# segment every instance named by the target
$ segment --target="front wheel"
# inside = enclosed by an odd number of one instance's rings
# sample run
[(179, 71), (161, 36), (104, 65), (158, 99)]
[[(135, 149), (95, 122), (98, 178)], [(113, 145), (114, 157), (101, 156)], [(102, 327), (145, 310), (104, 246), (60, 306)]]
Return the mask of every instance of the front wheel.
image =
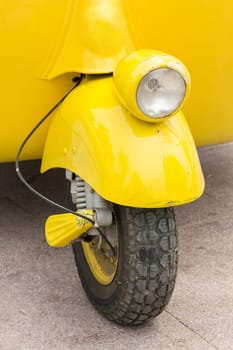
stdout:
[(80, 278), (85, 291), (90, 301), (100, 313), (109, 319), (123, 325), (139, 325), (160, 314), (170, 300), (175, 282), (177, 267), (177, 239), (174, 212), (172, 208), (158, 209), (143, 209), (131, 208), (114, 205), (114, 218), (112, 226), (105, 229), (105, 234), (114, 247), (114, 250), (109, 247), (105, 240), (98, 236), (87, 242), (78, 242), (73, 245), (73, 250)]

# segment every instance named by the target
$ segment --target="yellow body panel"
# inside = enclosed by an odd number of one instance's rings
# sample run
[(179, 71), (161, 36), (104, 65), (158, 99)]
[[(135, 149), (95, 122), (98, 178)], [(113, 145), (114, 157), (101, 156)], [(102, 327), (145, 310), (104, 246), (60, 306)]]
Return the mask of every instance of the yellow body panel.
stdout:
[[(64, 94), (72, 85), (72, 78), (81, 72), (88, 73), (104, 73), (113, 71), (119, 59), (132, 49), (132, 45), (126, 22), (126, 17), (120, 0), (106, 0), (102, 1), (96, 0), (35, 0), (31, 1), (17, 0), (6, 1), (0, 0), (0, 32), (1, 50), (0, 54), (1, 98), (0, 158), (1, 162), (14, 160), (18, 149), (24, 138), (33, 127)], [(46, 123), (33, 138), (24, 153), (22, 159), (40, 158), (43, 148), (49, 123)]]
[(184, 0), (149, 0), (141, 1), (129, 0), (125, 2), (132, 35), (137, 48), (149, 48), (164, 51), (179, 58), (187, 67), (190, 73), (192, 81), (192, 87), (190, 96), (184, 108), (184, 112), (188, 122), (195, 141), (198, 146), (224, 142), (233, 140), (233, 95), (232, 91), (233, 73), (233, 0), (213, 0), (209, 1), (201, 0), (190, 1)]
[[(47, 62), (57, 36), (58, 30), (63, 24), (67, 5), (67, 1), (58, 1), (35, 0), (31, 1), (15, 0), (8, 1), (0, 0), (0, 38), (1, 42), (0, 59), (0, 72), (1, 106), (0, 121), (1, 125), (0, 130), (0, 161), (14, 161), (18, 149), (24, 138), (34, 126), (72, 85), (71, 77), (75, 75), (68, 74), (60, 77), (51, 81), (40, 79), (44, 70), (44, 64)], [(30, 142), (23, 155), (24, 159), (40, 158), (44, 144), (48, 127), (48, 123), (46, 123), (33, 138)]]
[(57, 112), (50, 127), (42, 163), (42, 172), (54, 167), (64, 167), (76, 173), (80, 176), (101, 195), (106, 199), (116, 203), (138, 207), (162, 207), (182, 204), (193, 200), (199, 197), (203, 191), (204, 183), (196, 150), (188, 127), (182, 113), (178, 112), (175, 116), (161, 123), (150, 123), (139, 120), (133, 116), (122, 106), (117, 98), (114, 87), (112, 77), (98, 78), (85, 78), (81, 84), (63, 103)]
[(76, 0), (71, 1), (67, 1), (67, 7), (66, 16), (63, 28), (56, 42), (56, 47), (49, 63), (47, 69), (44, 73), (44, 77), (49, 79), (67, 72), (79, 72), (91, 74), (96, 73), (105, 73), (112, 72), (120, 59), (133, 49), (133, 45), (130, 33), (128, 27), (126, 14), (122, 5), (122, 0)]
[[(18, 148), (23, 139), (36, 123), (72, 85), (71, 78), (79, 72), (108, 72), (114, 68), (119, 58), (131, 49), (133, 45), (137, 48), (155, 49), (174, 55), (183, 61), (191, 73), (192, 81), (192, 92), (184, 110), (197, 145), (225, 142), (233, 139), (233, 115), (232, 92), (233, 70), (233, 50), (232, 46), (233, 32), (232, 20), (233, 16), (233, 0), (192, 1), (180, 0), (157, 1), (153, 0), (58, 0), (35, 0), (31, 1), (17, 0), (6, 1), (0, 0), (0, 28), (1, 50), (0, 54), (1, 98), (0, 161), (13, 161)], [(48, 127), (47, 122), (33, 138), (23, 155), (24, 160), (41, 157)]]

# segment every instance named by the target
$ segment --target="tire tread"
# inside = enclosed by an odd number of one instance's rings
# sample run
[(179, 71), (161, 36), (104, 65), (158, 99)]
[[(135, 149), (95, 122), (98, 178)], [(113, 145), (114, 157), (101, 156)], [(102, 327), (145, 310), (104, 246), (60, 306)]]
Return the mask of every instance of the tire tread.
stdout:
[(87, 295), (96, 308), (110, 320), (123, 325), (140, 325), (160, 314), (169, 302), (174, 288), (177, 269), (178, 252), (175, 219), (173, 208), (155, 209), (147, 209), (125, 208), (126, 212), (125, 222), (122, 224), (127, 226), (128, 234), (124, 236), (124, 251), (125, 263), (123, 276), (119, 276), (120, 280), (118, 280), (119, 290), (118, 296), (114, 302), (107, 307), (93, 300), (84, 284)]

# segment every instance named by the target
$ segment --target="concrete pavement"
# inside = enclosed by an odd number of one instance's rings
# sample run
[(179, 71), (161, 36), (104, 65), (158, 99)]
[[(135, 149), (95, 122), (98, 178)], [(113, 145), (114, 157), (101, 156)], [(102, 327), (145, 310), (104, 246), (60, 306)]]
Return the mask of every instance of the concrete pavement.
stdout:
[[(92, 307), (86, 298), (79, 281), (70, 248), (60, 249), (49, 248), (44, 240), (43, 225), (47, 216), (56, 211), (24, 188), (16, 178), (13, 164), (0, 164), (0, 350), (80, 350), (134, 350), (170, 349), (183, 350), (233, 350), (233, 168), (233, 143), (223, 145), (201, 149), (199, 153), (206, 178), (206, 190), (202, 198), (191, 204), (177, 208), (176, 212), (180, 238), (180, 249), (179, 272), (173, 297), (168, 307), (157, 319), (140, 328), (122, 328), (102, 318)], [(55, 171), (33, 180), (33, 185), (44, 193), (63, 203), (65, 189), (62, 171)], [(38, 171), (38, 162), (27, 162), (23, 166), (27, 178)]]

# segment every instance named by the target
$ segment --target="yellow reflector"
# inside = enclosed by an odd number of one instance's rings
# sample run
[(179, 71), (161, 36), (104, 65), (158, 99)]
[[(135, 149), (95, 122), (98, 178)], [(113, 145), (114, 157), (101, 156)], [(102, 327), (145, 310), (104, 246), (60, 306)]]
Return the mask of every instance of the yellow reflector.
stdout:
[[(69, 245), (73, 241), (77, 239), (90, 228), (94, 225), (91, 222), (85, 219), (70, 213), (63, 214), (59, 214), (50, 216), (47, 220), (45, 226), (45, 235), (47, 242), (50, 246), (57, 247), (63, 247)], [(80, 214), (88, 217), (92, 220), (94, 220), (94, 214), (93, 210), (78, 210), (79, 215)]]

